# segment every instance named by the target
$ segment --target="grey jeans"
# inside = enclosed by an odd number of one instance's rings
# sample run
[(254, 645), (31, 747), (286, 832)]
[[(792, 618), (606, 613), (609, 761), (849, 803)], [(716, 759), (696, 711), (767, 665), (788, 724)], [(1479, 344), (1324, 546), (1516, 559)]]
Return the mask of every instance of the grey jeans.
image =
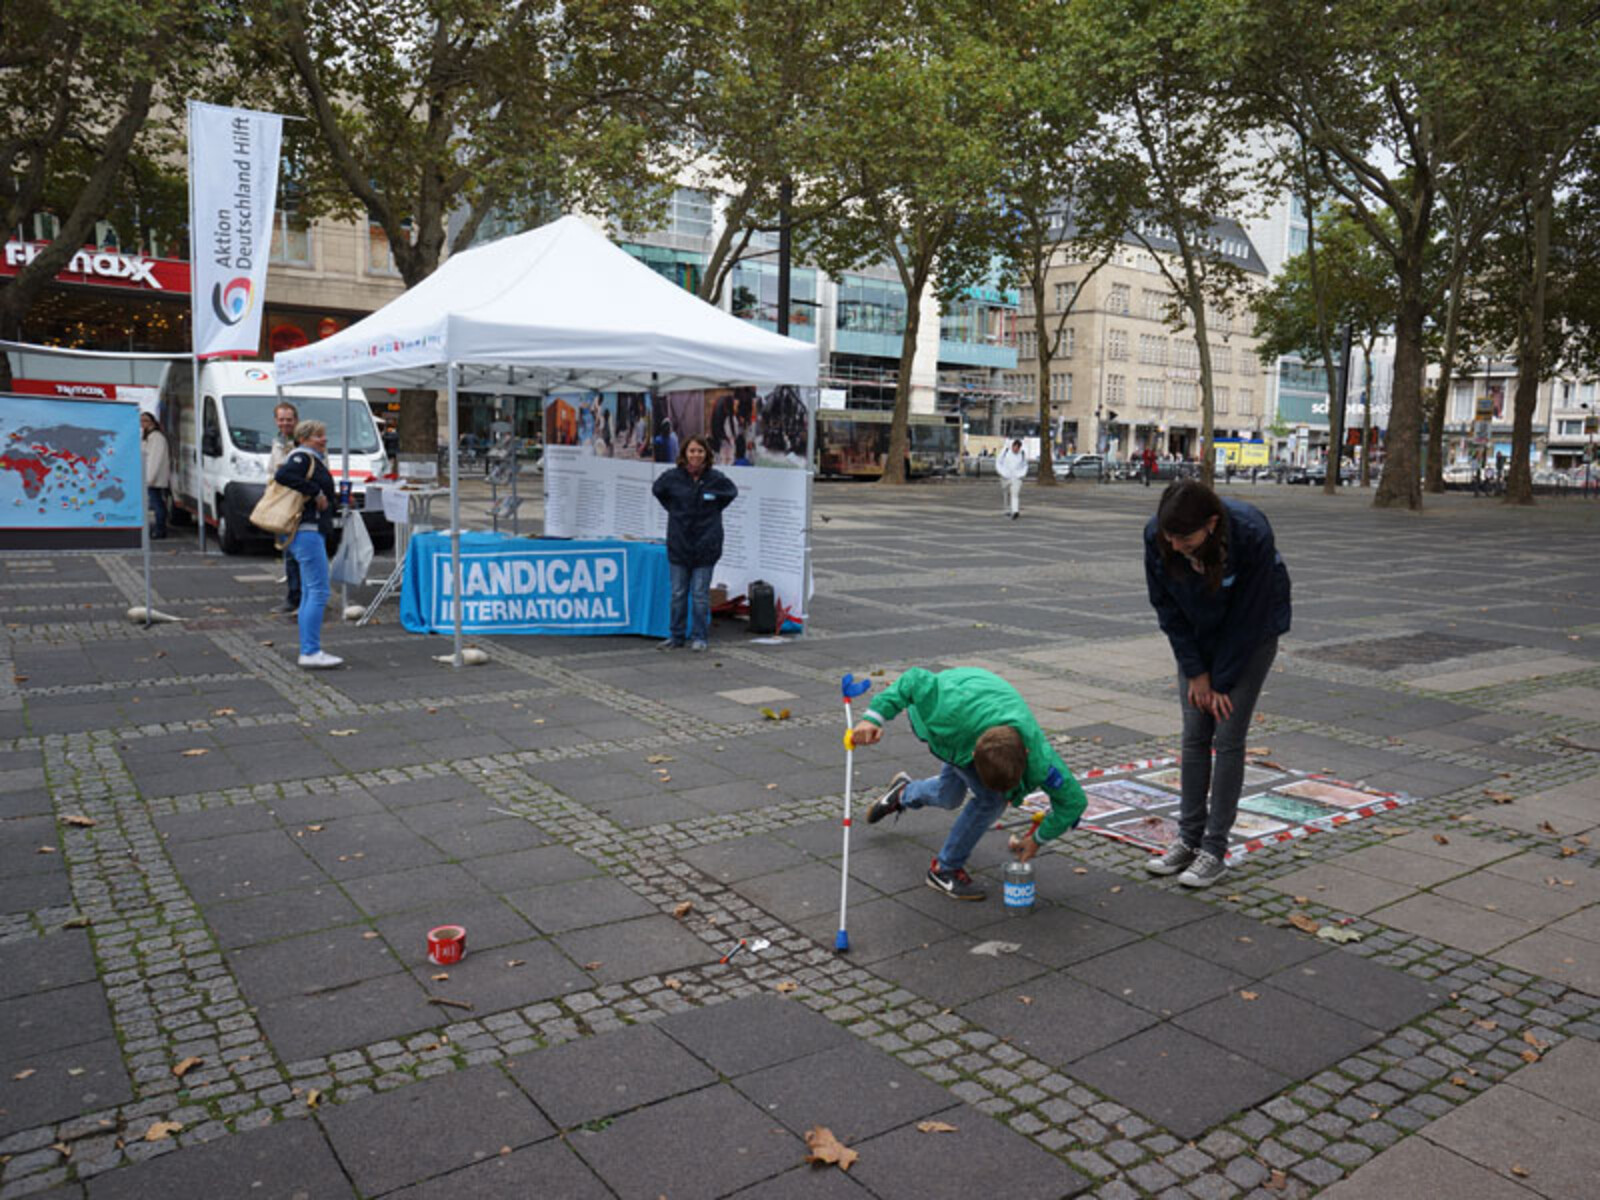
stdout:
[(1210, 713), (1194, 707), (1188, 700), (1188, 680), (1179, 673), (1178, 686), (1182, 711), (1180, 837), (1185, 846), (1198, 847), (1220, 858), (1225, 856), (1244, 778), (1246, 741), (1256, 702), (1279, 646), (1275, 636), (1258, 645), (1229, 694), (1233, 707), (1232, 716), (1219, 722)]

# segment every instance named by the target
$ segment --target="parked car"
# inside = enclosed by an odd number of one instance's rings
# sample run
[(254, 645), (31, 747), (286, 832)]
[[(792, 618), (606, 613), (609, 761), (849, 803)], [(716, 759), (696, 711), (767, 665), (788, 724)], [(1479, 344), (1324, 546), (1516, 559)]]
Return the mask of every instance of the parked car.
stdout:
[(1104, 468), (1104, 459), (1102, 455), (1093, 453), (1080, 453), (1058, 460), (1059, 473), (1065, 477), (1076, 478), (1099, 478)]

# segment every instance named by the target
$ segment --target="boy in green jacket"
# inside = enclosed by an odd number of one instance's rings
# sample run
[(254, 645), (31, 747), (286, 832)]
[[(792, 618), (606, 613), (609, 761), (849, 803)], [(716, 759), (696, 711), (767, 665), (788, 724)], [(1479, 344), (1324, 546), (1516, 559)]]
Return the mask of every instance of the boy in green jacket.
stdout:
[(1042, 790), (1050, 799), (1051, 812), (1023, 838), (1017, 857), (1025, 862), (1037, 854), (1039, 843), (1053, 839), (1076, 825), (1086, 806), (1086, 794), (1049, 744), (1023, 698), (1012, 685), (986, 669), (961, 668), (938, 672), (913, 667), (877, 696), (852, 731), (853, 745), (864, 746), (881, 741), (882, 727), (904, 709), (909, 711), (913, 731), (945, 765), (937, 776), (915, 781), (901, 771), (867, 813), (871, 825), (890, 815), (927, 806), (961, 810), (940, 852), (934, 857), (927, 874), (927, 885), (956, 900), (982, 901), (987, 893), (963, 869), (974, 847), (1008, 804), (1017, 805), (1029, 793)]

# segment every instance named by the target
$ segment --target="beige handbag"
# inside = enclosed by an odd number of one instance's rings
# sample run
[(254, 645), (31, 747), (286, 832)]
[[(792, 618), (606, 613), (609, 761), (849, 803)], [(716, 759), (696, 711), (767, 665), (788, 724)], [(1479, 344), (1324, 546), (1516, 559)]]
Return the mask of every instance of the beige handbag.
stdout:
[[(298, 530), (304, 506), (308, 499), (305, 495), (274, 480), (269, 482), (263, 495), (250, 514), (250, 522), (264, 531), (282, 536), (291, 535)], [(308, 456), (307, 479), (311, 478), (316, 460)]]

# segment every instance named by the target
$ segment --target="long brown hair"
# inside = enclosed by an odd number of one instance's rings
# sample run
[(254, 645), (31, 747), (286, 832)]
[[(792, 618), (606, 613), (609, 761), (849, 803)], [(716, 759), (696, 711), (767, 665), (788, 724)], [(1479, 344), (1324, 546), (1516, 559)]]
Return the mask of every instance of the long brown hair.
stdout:
[(1225, 573), (1229, 536), (1229, 522), (1226, 508), (1215, 492), (1200, 480), (1174, 480), (1163, 492), (1157, 511), (1158, 547), (1168, 574), (1177, 575), (1188, 568), (1188, 556), (1173, 548), (1168, 538), (1189, 536), (1202, 528), (1214, 517), (1217, 525), (1191, 556), (1199, 563), (1209, 591), (1216, 592), (1221, 586)]
[(706, 456), (703, 467), (703, 471), (710, 470), (713, 464), (712, 459), (713, 454), (708, 437), (702, 435), (691, 435), (681, 443), (676, 465), (688, 472), (687, 451), (691, 445), (699, 444), (705, 452)]

